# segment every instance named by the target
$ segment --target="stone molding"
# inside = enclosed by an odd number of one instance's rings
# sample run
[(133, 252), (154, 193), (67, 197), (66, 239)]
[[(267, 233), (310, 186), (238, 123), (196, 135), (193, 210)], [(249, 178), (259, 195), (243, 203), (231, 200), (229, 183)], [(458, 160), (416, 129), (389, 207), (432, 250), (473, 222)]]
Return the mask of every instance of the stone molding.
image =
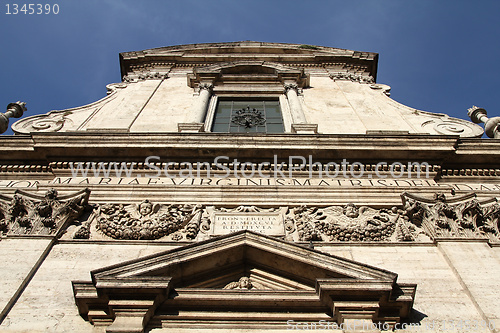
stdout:
[(204, 123), (178, 123), (178, 131), (182, 133), (195, 133), (204, 132)]
[[(340, 324), (354, 316), (370, 322), (385, 322), (391, 327), (409, 316), (415, 295), (416, 284), (397, 284), (397, 274), (388, 271), (324, 253), (248, 231), (243, 231), (130, 261), (91, 272), (92, 282), (73, 281), (73, 291), (80, 315), (94, 325), (106, 325), (106, 332), (143, 332), (154, 313), (182, 323), (182, 318), (176, 319), (176, 310), (180, 303), (184, 311), (197, 311), (198, 320), (202, 321), (210, 313), (230, 306), (234, 310), (244, 311), (248, 314), (259, 313), (261, 318), (265, 318), (266, 309), (280, 310), (292, 319), (294, 309), (302, 306), (310, 311), (312, 315), (319, 313), (332, 313), (332, 320)], [(225, 288), (235, 280), (242, 280), (241, 274), (266, 289), (248, 288), (248, 284), (237, 288)], [(217, 319), (221, 324), (230, 319)], [(276, 304), (275, 298), (283, 300)]]
[(292, 133), (301, 134), (318, 134), (318, 124), (293, 124), (291, 125), (292, 131)]
[(122, 78), (122, 81), (127, 83), (144, 81), (147, 80), (163, 80), (168, 79), (168, 75), (169, 71), (165, 72), (167, 73), (155, 72), (142, 71), (140, 72), (136, 72), (126, 75)]
[(221, 83), (229, 80), (225, 77), (225, 73), (231, 72), (231, 81), (239, 82), (243, 84), (250, 80), (251, 81), (254, 74), (263, 73), (267, 74), (274, 73), (259, 84), (271, 84), (280, 83), (284, 84), (288, 81), (292, 81), (296, 83), (300, 89), (309, 85), (309, 77), (302, 68), (296, 68), (277, 63), (262, 61), (234, 61), (201, 67), (195, 67), (192, 74), (188, 74), (188, 86), (193, 88), (198, 87), (202, 82)]

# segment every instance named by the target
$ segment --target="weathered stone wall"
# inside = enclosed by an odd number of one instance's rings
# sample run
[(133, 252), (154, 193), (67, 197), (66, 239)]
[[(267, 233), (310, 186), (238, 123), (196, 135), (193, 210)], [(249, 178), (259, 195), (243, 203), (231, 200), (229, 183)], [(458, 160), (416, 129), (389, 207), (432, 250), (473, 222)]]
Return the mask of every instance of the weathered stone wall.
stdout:
[[(498, 248), (490, 248), (485, 242), (440, 242), (436, 244), (406, 244), (390, 245), (356, 244), (329, 244), (317, 246), (317, 250), (386, 269), (397, 273), (399, 283), (414, 283), (418, 284), (412, 321), (421, 324), (416, 330), (426, 331), (430, 325), (466, 321), (482, 323), (486, 318), (498, 327), (499, 303), (495, 296), (496, 292), (496, 278), (498, 274)], [(13, 332), (103, 332), (104, 328), (95, 328), (81, 317), (75, 304), (71, 281), (90, 279), (89, 271), (174, 248), (173, 244), (146, 242), (120, 243), (77, 241), (65, 241), (54, 246), (26, 289), (1, 326), (2, 330)], [(18, 277), (31, 268), (31, 261), (18, 262), (19, 252), (9, 251), (6, 255), (7, 262), (17, 263)], [(33, 252), (33, 245), (29, 246), (32, 250), (27, 252), (25, 239), (1, 240), (0, 246), (20, 249), (23, 254)], [(6, 295), (15, 288), (13, 284), (2, 284), (1, 294)], [(488, 330), (474, 330), (474, 332), (488, 332)], [(284, 321), (282, 329), (286, 330), (287, 326)], [(152, 332), (161, 331), (155, 328)], [(459, 330), (448, 330), (455, 333)]]

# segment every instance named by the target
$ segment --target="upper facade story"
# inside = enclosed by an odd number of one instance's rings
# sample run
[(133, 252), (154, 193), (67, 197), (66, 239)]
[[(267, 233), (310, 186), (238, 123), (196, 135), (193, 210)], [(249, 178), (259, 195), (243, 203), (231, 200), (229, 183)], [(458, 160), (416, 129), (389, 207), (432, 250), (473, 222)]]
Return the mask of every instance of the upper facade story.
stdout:
[(378, 54), (325, 47), (305, 45), (243, 41), (226, 43), (181, 45), (120, 54), (122, 82), (108, 85), (108, 96), (94, 103), (80, 107), (27, 117), (13, 124), (14, 133), (25, 134), (37, 132), (112, 132), (116, 133), (229, 132), (248, 132), (318, 134), (413, 134), (456, 135), (465, 138), (481, 137), (483, 129), (477, 124), (448, 116), (417, 110), (390, 99), (390, 86), (376, 83)]
[[(276, 154), (281, 162), (293, 154), (305, 156), (312, 152), (316, 159), (340, 161), (344, 158), (372, 164), (382, 161), (426, 161), (442, 170), (444, 174), (468, 174), (480, 169), (489, 174), (500, 175), (497, 163), (500, 152), (500, 140), (485, 140), (480, 136), (499, 137), (500, 117), (488, 118), (484, 109), (474, 107), (468, 110), (473, 122), (451, 117), (445, 114), (422, 111), (401, 104), (390, 98), (390, 86), (376, 83), (378, 54), (319, 46), (244, 41), (223, 43), (178, 45), (120, 54), (121, 82), (107, 85), (108, 95), (100, 100), (84, 106), (25, 117), (11, 125), (16, 135), (0, 137), (0, 159), (5, 164), (30, 164), (54, 170), (54, 163), (73, 161), (127, 161), (144, 160), (145, 154), (159, 156), (164, 160), (179, 161), (185, 158), (198, 161), (209, 160), (218, 155), (246, 157), (249, 161), (268, 160)], [(12, 109), (2, 117), (19, 116), (22, 102), (18, 107), (11, 103)]]

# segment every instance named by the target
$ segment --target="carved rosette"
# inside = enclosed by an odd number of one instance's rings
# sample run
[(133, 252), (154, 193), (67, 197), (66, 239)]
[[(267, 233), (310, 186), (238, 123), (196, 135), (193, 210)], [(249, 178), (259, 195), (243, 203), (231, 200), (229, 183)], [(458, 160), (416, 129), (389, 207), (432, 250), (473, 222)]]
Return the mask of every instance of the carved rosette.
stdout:
[(88, 202), (90, 191), (86, 190), (75, 193), (74, 195), (59, 197), (56, 190), (50, 189), (42, 196), (18, 190), (11, 199), (6, 196), (0, 195), (0, 231), (8, 235), (52, 235), (57, 233), (57, 231), (80, 216)]
[(421, 197), (406, 193), (402, 195), (404, 206), (404, 211), (405, 219), (415, 226), (421, 227), (432, 239), (441, 238), (482, 238), (486, 237), (491, 240), (496, 242), (500, 241), (499, 225), (500, 211), (500, 206), (494, 199), (481, 203), (476, 199), (474, 194), (453, 198), (448, 200), (443, 194), (436, 193), (432, 199)]

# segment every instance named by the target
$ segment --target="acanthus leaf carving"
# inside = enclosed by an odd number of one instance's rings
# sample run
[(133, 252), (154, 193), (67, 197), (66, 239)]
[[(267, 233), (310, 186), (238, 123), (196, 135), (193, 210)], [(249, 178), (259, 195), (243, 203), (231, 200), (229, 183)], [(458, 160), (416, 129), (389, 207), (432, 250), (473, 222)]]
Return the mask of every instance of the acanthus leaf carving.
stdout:
[[(87, 204), (90, 192), (88, 189), (81, 191), (69, 196), (60, 197), (55, 189), (49, 189), (44, 196), (35, 195), (18, 189), (12, 198), (5, 196), (0, 196), (0, 230), (8, 235), (52, 235), (79, 216), (82, 212)], [(69, 200), (63, 201), (65, 199)]]
[(493, 241), (500, 241), (498, 229), (499, 228), (500, 206), (498, 203), (491, 204), (491, 200), (485, 202), (481, 202), (476, 199), (474, 194), (448, 199), (441, 193), (436, 193), (432, 199), (420, 197), (405, 192), (402, 196), (404, 207), (404, 213), (406, 220), (416, 226), (421, 226), (427, 235), (433, 239), (443, 237), (450, 238), (479, 238), (486, 237)]

